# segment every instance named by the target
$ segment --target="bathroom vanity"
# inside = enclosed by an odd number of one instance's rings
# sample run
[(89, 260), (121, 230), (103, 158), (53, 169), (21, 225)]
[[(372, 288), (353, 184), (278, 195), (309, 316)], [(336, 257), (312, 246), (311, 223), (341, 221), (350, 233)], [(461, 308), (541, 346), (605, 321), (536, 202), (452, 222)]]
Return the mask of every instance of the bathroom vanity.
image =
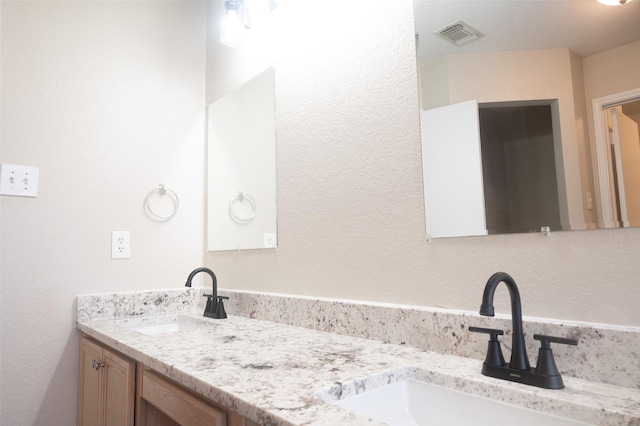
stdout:
[(78, 425), (132, 425), (165, 426), (256, 426), (256, 424), (233, 411), (207, 400), (163, 375), (93, 339), (83, 335), (80, 340), (80, 366), (78, 408)]
[[(259, 296), (225, 292), (229, 297), (228, 319), (219, 320), (202, 317), (201, 289), (188, 289), (79, 296), (77, 329), (82, 333), (81, 345), (96, 345), (96, 353), (116, 355), (135, 370), (135, 424), (173, 425), (180, 424), (198, 424), (196, 419), (207, 419), (205, 424), (250, 425), (297, 425), (306, 424), (376, 425), (382, 423), (338, 406), (337, 401), (406, 379), (417, 380), (564, 418), (597, 425), (640, 425), (640, 389), (565, 376), (565, 390), (542, 389), (483, 376), (481, 360), (418, 347), (387, 342), (250, 318), (260, 314)], [(330, 323), (334, 331), (342, 332), (337, 325), (348, 323), (353, 317), (341, 314), (334, 316), (326, 309), (334, 302), (298, 300), (297, 308), (290, 304), (285, 311), (278, 309), (292, 301), (263, 295), (270, 310), (281, 312), (280, 318), (286, 323), (291, 315), (316, 324)], [(447, 341), (463, 355), (465, 350), (456, 335), (471, 335), (459, 323), (445, 331)], [(82, 383), (83, 370), (91, 371), (92, 360), (86, 357), (81, 370), (81, 408), (96, 404), (86, 391), (92, 381)], [(119, 374), (126, 389), (131, 389), (131, 372)], [(441, 338), (428, 330), (428, 324), (421, 320), (428, 341)], [(556, 356), (559, 367), (564, 372), (568, 360), (561, 353)], [(322, 306), (328, 316), (317, 316), (312, 306)], [(133, 401), (128, 397), (119, 405), (128, 410)], [(388, 306), (377, 306), (391, 314), (398, 309)], [(349, 308), (363, 312), (371, 307), (360, 305)], [(380, 317), (369, 316), (367, 321), (374, 324)], [(110, 358), (101, 358), (96, 362), (108, 364)], [(397, 329), (397, 335), (406, 336), (406, 330)], [(337, 300), (334, 305), (344, 307), (349, 305)], [(473, 322), (481, 322), (481, 317), (473, 317)], [(233, 315), (240, 311), (247, 316)], [(432, 317), (439, 313), (427, 312)]]

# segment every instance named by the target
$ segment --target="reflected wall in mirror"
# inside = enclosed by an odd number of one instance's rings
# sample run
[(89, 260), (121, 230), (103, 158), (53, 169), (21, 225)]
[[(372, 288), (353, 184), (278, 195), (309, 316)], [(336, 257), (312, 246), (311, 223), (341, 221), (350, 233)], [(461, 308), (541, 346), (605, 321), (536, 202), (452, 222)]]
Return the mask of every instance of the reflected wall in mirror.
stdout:
[[(620, 216), (619, 178), (614, 181), (615, 159), (609, 153), (604, 165), (597, 162), (598, 125), (606, 114), (593, 112), (592, 103), (595, 98), (640, 88), (640, 2), (631, 2), (620, 7), (607, 7), (593, 0), (477, 1), (414, 0), (419, 75), (427, 235), (439, 237), (539, 231), (545, 226), (555, 230), (574, 230), (637, 225)], [(538, 119), (528, 114), (517, 127), (511, 119), (511, 128), (489, 129), (488, 124), (511, 109), (526, 106), (546, 105), (552, 120), (530, 127), (524, 135), (522, 129)], [(476, 103), (475, 112), (464, 123), (454, 104)], [(469, 134), (455, 135), (465, 126), (476, 129), (470, 141)], [(606, 206), (612, 204), (614, 220), (607, 220)], [(431, 127), (452, 120), (434, 135)], [(604, 183), (611, 188), (613, 202), (605, 196)], [(437, 33), (454, 34), (453, 41)], [(454, 115), (444, 118), (449, 107)], [(439, 118), (430, 121), (429, 114), (436, 114)], [(487, 146), (493, 146), (492, 154), (485, 152)], [(463, 145), (472, 151), (462, 153)]]
[(274, 69), (270, 68), (237, 89), (208, 106), (208, 202), (207, 243), (209, 251), (247, 249), (274, 248), (277, 244), (276, 186)]

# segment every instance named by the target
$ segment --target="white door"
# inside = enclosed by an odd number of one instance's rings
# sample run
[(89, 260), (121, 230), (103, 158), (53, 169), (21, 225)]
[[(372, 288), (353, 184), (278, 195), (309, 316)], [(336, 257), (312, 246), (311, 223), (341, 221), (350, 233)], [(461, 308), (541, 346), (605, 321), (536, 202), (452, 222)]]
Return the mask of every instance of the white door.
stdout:
[(425, 211), (427, 235), (432, 238), (479, 235), (487, 235), (486, 225), (481, 152), (477, 101), (473, 100), (443, 107), (426, 110), (421, 110), (421, 126)]
[(619, 217), (622, 227), (640, 226), (640, 126), (636, 121), (624, 114), (623, 106), (616, 106), (608, 109), (611, 132), (612, 156), (612, 165), (614, 165), (616, 184), (613, 190), (617, 190), (616, 194), (619, 208)]

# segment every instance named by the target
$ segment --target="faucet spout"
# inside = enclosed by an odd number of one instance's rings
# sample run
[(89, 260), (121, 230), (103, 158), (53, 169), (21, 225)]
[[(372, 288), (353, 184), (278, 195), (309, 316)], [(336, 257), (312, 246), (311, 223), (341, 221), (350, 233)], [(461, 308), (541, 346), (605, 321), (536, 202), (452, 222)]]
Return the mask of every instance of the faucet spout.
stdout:
[(225, 296), (217, 296), (217, 279), (213, 271), (205, 267), (200, 267), (193, 270), (189, 275), (185, 284), (185, 286), (190, 287), (192, 286), (192, 281), (196, 274), (203, 272), (207, 273), (212, 278), (212, 294), (210, 295), (204, 294), (208, 298), (204, 313), (204, 316), (220, 319), (227, 318), (222, 299), (229, 299)]
[(204, 267), (200, 267), (193, 270), (189, 275), (185, 284), (185, 286), (190, 287), (192, 286), (192, 281), (196, 274), (203, 272), (209, 274), (212, 280), (213, 286), (213, 296), (216, 297), (217, 295), (217, 279), (213, 271), (208, 268)]
[(509, 274), (502, 272), (497, 272), (491, 276), (485, 286), (481, 307), (479, 314), (485, 316), (495, 316), (494, 311), (493, 300), (496, 288), (501, 282), (505, 283), (509, 291), (511, 303), (512, 325), (512, 350), (511, 359), (509, 364), (511, 368), (521, 370), (529, 370), (530, 366), (524, 341), (522, 314), (521, 300), (518, 289), (514, 279)]

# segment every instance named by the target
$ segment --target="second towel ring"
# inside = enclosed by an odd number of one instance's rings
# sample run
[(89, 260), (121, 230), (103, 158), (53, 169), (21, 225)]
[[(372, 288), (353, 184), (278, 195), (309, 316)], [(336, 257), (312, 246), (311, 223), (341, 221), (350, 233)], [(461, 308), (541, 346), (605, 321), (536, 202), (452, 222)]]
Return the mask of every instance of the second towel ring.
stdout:
[[(144, 204), (145, 210), (149, 216), (158, 221), (166, 221), (170, 219), (177, 213), (179, 206), (179, 199), (177, 195), (174, 191), (170, 189), (165, 187), (161, 182), (158, 187), (150, 191), (147, 195), (145, 199)], [(174, 205), (173, 211), (167, 215), (161, 215), (159, 214), (151, 208), (150, 201), (151, 197), (156, 193), (160, 196), (169, 195)]]
[[(229, 215), (234, 222), (241, 224), (246, 224), (250, 222), (255, 216), (256, 212), (256, 206), (255, 201), (253, 197), (241, 191), (237, 191), (239, 192), (230, 201), (228, 209)], [(248, 216), (242, 217), (239, 216), (235, 213), (233, 208), (235, 203), (242, 203), (247, 201), (251, 207), (251, 211)]]

